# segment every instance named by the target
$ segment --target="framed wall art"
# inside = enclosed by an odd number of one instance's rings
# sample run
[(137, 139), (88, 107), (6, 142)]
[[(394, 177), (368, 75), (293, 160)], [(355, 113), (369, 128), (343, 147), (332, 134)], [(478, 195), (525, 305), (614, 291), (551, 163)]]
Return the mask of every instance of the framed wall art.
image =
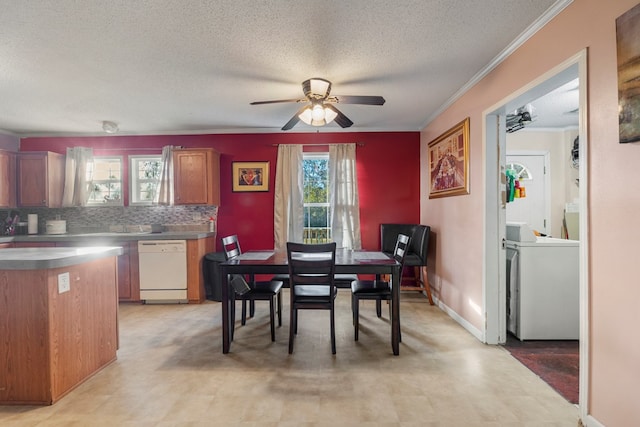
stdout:
[(471, 119), (467, 118), (428, 144), (429, 190), (429, 199), (434, 198), (469, 194), (469, 123)]
[(269, 161), (263, 161), (261, 162), (232, 162), (232, 181), (233, 183), (232, 192), (250, 192), (269, 191), (268, 185), (269, 183)]
[(617, 54), (618, 80), (619, 120), (619, 143), (640, 142), (640, 4), (639, 4), (616, 19)]

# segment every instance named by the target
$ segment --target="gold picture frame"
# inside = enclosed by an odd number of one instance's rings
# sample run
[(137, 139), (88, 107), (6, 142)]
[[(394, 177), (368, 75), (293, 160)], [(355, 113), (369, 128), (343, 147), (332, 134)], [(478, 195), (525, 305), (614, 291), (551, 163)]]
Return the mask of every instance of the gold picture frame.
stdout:
[(258, 162), (232, 162), (232, 192), (262, 192), (269, 191), (269, 174), (270, 170), (268, 161), (262, 161)]
[(635, 143), (640, 142), (640, 98), (640, 42), (637, 38), (640, 34), (640, 3), (616, 19), (617, 60), (618, 72), (618, 85), (619, 143)]
[(469, 194), (469, 128), (470, 118), (468, 117), (428, 144), (429, 190), (429, 199), (435, 198), (459, 195)]

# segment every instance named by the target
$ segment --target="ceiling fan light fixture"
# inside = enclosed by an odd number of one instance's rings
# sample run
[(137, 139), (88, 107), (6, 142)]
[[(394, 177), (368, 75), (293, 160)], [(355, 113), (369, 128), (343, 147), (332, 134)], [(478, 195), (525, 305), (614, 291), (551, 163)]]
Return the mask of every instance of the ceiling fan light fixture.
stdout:
[(329, 95), (331, 88), (331, 83), (327, 80), (319, 78), (312, 78), (303, 82), (303, 91), (306, 97), (310, 98), (321, 99), (325, 99)]
[(103, 121), (102, 125), (103, 131), (109, 134), (113, 134), (118, 132), (119, 128), (118, 124), (112, 121)]
[(329, 108), (328, 108), (318, 102), (313, 105), (309, 105), (298, 115), (299, 119), (308, 125), (319, 127), (330, 123), (337, 117), (337, 113)]
[(322, 104), (314, 104), (312, 108), (312, 119), (317, 122), (326, 120), (325, 119), (325, 110)]

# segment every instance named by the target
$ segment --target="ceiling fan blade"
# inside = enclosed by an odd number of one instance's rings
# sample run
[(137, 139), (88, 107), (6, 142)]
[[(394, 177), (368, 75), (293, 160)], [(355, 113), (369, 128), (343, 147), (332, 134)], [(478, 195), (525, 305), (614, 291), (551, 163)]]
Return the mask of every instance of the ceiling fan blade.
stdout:
[(250, 105), (255, 105), (272, 104), (276, 103), (297, 102), (305, 102), (308, 100), (304, 99), (284, 99), (286, 100), (281, 100), (261, 101), (251, 102)]
[(377, 105), (382, 105), (385, 103), (385, 99), (381, 96), (345, 96), (336, 95), (328, 97), (327, 101), (330, 102), (346, 104), (354, 104)]
[(295, 114), (295, 115), (280, 129), (284, 131), (292, 129), (300, 120), (299, 116), (305, 109), (310, 108), (307, 104), (305, 106), (299, 109)]
[(335, 107), (333, 105), (329, 104), (324, 104), (325, 107), (333, 111), (337, 114), (336, 118), (334, 120), (337, 124), (343, 128), (345, 128), (349, 127), (353, 125), (353, 122)]

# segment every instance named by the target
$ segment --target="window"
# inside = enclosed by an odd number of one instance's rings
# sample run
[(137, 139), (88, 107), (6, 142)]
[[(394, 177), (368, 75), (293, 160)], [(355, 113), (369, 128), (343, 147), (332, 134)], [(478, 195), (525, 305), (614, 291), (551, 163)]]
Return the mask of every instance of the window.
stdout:
[(516, 174), (515, 179), (520, 181), (529, 180), (533, 179), (532, 175), (529, 169), (524, 165), (520, 163), (509, 163), (506, 165), (506, 169), (514, 170)]
[(129, 156), (129, 181), (130, 185), (129, 198), (129, 205), (147, 205), (152, 204), (156, 196), (160, 181), (160, 177), (162, 166), (161, 155), (154, 155), (152, 156)]
[(304, 243), (325, 243), (331, 241), (331, 232), (329, 195), (329, 173), (328, 169), (329, 161), (329, 157), (328, 153), (303, 153), (303, 186), (304, 208)]
[(88, 205), (92, 206), (107, 205), (123, 206), (122, 195), (122, 157), (106, 157), (94, 156), (93, 163), (88, 164), (87, 169), (87, 181), (91, 185)]

